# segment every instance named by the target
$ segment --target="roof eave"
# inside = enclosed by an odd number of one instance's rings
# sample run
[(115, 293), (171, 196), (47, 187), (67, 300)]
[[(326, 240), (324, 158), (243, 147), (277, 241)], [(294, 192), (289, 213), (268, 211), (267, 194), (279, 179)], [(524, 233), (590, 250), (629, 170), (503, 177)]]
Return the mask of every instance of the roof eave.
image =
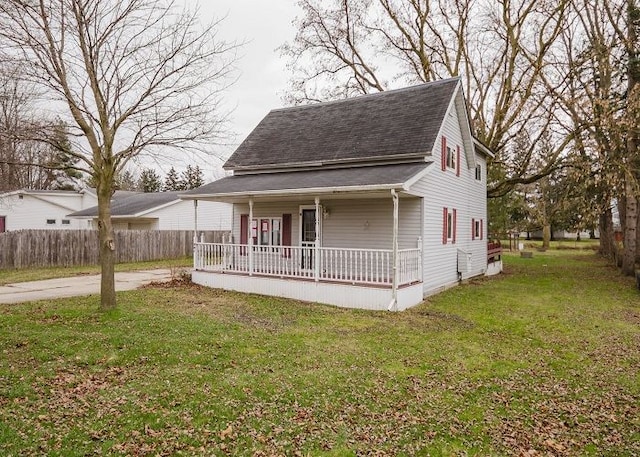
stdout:
[(198, 194), (180, 195), (180, 198), (187, 200), (197, 200), (214, 197), (219, 198), (232, 198), (244, 196), (273, 196), (308, 195), (336, 194), (339, 193), (359, 193), (377, 191), (384, 191), (393, 189), (400, 190), (405, 190), (405, 182), (400, 183), (360, 186), (339, 186), (331, 187), (303, 188), (268, 190), (234, 192), (203, 194)]
[(396, 154), (375, 157), (361, 158), (339, 159), (320, 161), (297, 162), (281, 164), (264, 164), (249, 166), (223, 166), (224, 169), (230, 171), (269, 171), (277, 169), (315, 168), (333, 165), (339, 165), (360, 164), (367, 163), (376, 164), (380, 162), (397, 161), (418, 158), (424, 158), (430, 152), (421, 151), (412, 153)]
[(482, 153), (491, 158), (495, 158), (495, 155), (490, 149), (474, 136), (473, 141), (474, 145), (478, 151)]
[(141, 217), (151, 212), (160, 210), (176, 204), (181, 202), (178, 195), (176, 195), (176, 200), (174, 200), (143, 210), (131, 216), (132, 217)]

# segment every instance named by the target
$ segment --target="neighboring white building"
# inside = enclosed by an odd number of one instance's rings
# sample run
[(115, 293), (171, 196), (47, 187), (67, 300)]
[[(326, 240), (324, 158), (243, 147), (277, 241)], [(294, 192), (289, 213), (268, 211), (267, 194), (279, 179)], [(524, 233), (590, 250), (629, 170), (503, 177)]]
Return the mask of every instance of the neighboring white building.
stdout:
[[(196, 230), (196, 207), (192, 201), (181, 200), (178, 196), (180, 192), (138, 193), (112, 201), (111, 213), (114, 230)], [(218, 202), (198, 202), (197, 209), (197, 231), (229, 231), (231, 227), (232, 204)], [(98, 210), (97, 205), (89, 208), (69, 214), (68, 217), (73, 220), (82, 222), (91, 228), (97, 228), (97, 220)]]
[(255, 128), (224, 165), (235, 174), (181, 195), (198, 202), (219, 201), (233, 204), (232, 243), (196, 243), (193, 282), (213, 287), (360, 308), (402, 310), (420, 303), (424, 297), (456, 284), (462, 279), (501, 270), (501, 263), (489, 264), (487, 253), (486, 159), (493, 154), (473, 137), (460, 79), (456, 78), (344, 100), (273, 110)]
[(84, 189), (80, 191), (39, 190), (18, 190), (0, 194), (0, 232), (27, 229), (78, 229), (89, 228), (84, 221), (72, 219), (66, 216), (71, 212), (77, 211), (97, 204), (97, 197), (93, 189)]

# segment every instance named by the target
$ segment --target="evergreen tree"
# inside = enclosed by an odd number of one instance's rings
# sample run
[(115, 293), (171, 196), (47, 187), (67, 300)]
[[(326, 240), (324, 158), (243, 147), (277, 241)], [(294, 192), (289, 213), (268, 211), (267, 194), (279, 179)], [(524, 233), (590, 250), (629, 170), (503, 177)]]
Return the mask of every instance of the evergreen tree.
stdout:
[(195, 189), (204, 185), (204, 176), (202, 170), (197, 165), (195, 166), (188, 165), (186, 170), (182, 172), (181, 182), (183, 190)]
[(127, 170), (126, 170), (120, 174), (116, 177), (116, 188), (119, 190), (135, 191), (137, 188), (136, 181), (137, 181), (133, 173)]
[(147, 168), (142, 171), (138, 184), (138, 189), (145, 193), (154, 192), (160, 192), (162, 189), (162, 183), (159, 176), (153, 168)]
[(165, 178), (163, 191), (174, 191), (183, 190), (183, 185), (181, 181), (177, 172), (174, 167), (171, 167)]
[(62, 121), (58, 120), (53, 127), (53, 132), (50, 144), (52, 148), (51, 169), (50, 171), (52, 176), (53, 182), (51, 186), (53, 189), (66, 190), (74, 190), (77, 186), (77, 181), (82, 178), (82, 173), (75, 167), (79, 160), (73, 153), (70, 141), (69, 142), (66, 125)]

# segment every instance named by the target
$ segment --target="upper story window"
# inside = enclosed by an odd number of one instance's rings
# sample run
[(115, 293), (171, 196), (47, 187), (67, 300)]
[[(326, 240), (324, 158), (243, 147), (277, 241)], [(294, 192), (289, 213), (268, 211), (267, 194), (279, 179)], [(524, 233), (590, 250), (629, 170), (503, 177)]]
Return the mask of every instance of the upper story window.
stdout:
[(445, 136), (442, 136), (442, 142), (441, 167), (442, 171), (451, 170), (455, 171), (456, 176), (460, 176), (461, 160), (460, 146), (450, 144)]
[(477, 164), (475, 170), (475, 179), (481, 181), (482, 179), (482, 168), (480, 164)]
[(62, 225), (70, 225), (70, 220), (66, 219), (62, 219), (61, 222)]
[(446, 164), (447, 168), (456, 169), (456, 159), (455, 152), (451, 147), (447, 147), (447, 153)]
[(47, 219), (46, 222), (47, 225), (54, 225), (56, 224), (56, 220), (54, 219)]

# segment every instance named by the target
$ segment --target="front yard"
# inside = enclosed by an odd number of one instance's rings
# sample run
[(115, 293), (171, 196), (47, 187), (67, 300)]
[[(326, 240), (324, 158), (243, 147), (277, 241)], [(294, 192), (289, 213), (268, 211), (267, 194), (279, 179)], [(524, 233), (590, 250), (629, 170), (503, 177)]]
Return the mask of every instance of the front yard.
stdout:
[(365, 312), (180, 285), (157, 287), (119, 294), (119, 310), (109, 314), (97, 313), (98, 297), (2, 306), (0, 315), (0, 455), (73, 455), (108, 454), (145, 455), (626, 455), (640, 455), (640, 295), (628, 280), (589, 252), (561, 251), (535, 254), (532, 260), (506, 255), (506, 273), (498, 277), (474, 281), (441, 294), (404, 313)]

